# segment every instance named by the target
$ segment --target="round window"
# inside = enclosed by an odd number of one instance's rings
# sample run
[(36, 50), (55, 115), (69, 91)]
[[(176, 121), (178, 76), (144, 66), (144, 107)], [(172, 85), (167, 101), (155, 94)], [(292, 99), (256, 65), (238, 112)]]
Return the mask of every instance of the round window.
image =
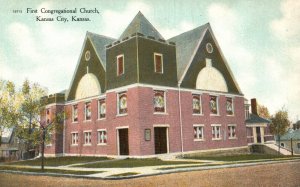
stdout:
[(87, 50), (85, 54), (85, 60), (88, 61), (90, 60), (91, 55), (89, 50)]
[(213, 51), (213, 47), (211, 43), (207, 43), (206, 45), (206, 49), (208, 53), (212, 53)]

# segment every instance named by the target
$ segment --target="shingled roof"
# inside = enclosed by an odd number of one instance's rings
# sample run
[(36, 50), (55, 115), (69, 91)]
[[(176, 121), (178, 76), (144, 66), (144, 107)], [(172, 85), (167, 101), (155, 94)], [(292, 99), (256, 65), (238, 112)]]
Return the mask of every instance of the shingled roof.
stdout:
[(131, 22), (125, 30), (121, 35), (119, 39), (120, 40), (126, 37), (130, 37), (132, 34), (137, 33), (141, 33), (145, 35), (146, 36), (151, 36), (156, 38), (157, 39), (164, 39), (162, 36), (154, 27), (144, 16), (141, 12), (138, 12), (138, 13)]
[(96, 51), (96, 52), (100, 59), (100, 61), (102, 64), (105, 70), (106, 70), (106, 50), (105, 46), (111, 43), (116, 40), (116, 39), (101, 35), (95, 34), (96, 33), (87, 32), (87, 37), (89, 38), (93, 45)]
[(268, 123), (272, 122), (268, 120), (259, 116), (254, 114), (250, 114), (250, 118), (246, 120), (246, 124), (250, 124), (251, 126), (251, 124), (264, 123)]
[[(288, 132), (281, 136), (280, 135), (280, 140), (283, 141), (289, 141), (292, 137), (294, 141), (295, 140), (300, 140), (300, 129), (296, 129), (298, 130), (293, 130), (292, 132)], [(278, 140), (278, 136), (275, 136), (276, 140)]]
[(204, 35), (209, 26), (209, 23), (206, 24), (198, 27), (192, 30), (183, 33), (177, 36), (168, 39), (169, 42), (175, 42), (176, 44), (176, 49), (177, 69), (177, 73), (178, 79), (180, 79), (189, 63), (192, 60), (195, 49), (197, 49), (197, 46)]

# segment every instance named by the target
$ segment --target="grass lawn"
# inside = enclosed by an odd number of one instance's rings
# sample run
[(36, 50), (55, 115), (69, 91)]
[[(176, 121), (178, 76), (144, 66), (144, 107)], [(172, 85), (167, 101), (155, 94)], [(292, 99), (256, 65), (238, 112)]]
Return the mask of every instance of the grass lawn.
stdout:
[(290, 159), (296, 158), (300, 158), (300, 157), (296, 157), (281, 155), (277, 155), (259, 154), (244, 154), (246, 155), (241, 155), (223, 156), (203, 156), (187, 157), (184, 158), (188, 159), (192, 159), (207, 160), (224, 161), (236, 161), (253, 160), (269, 159), (284, 158), (292, 158)]
[[(96, 161), (108, 160), (111, 158), (103, 157), (55, 157), (51, 158), (51, 157), (49, 158), (45, 158), (45, 166), (58, 166), (74, 164), (79, 163), (93, 162)], [(19, 162), (6, 163), (9, 165), (25, 165), (36, 166), (40, 166), (41, 164), (41, 158), (37, 158), (39, 159), (32, 160), (18, 161)]]
[(110, 175), (110, 177), (114, 177), (127, 176), (137, 175), (141, 173), (133, 172), (125, 172), (127, 173), (123, 173), (112, 175)]
[(159, 159), (154, 158), (148, 159), (134, 159), (128, 158), (130, 159), (118, 160), (114, 161), (97, 163), (91, 164), (87, 164), (75, 166), (74, 167), (96, 168), (126, 168), (139, 167), (150, 166), (169, 165), (188, 164), (195, 164), (195, 162), (183, 161), (163, 161)]
[(44, 171), (43, 171), (39, 168), (28, 168), (16, 167), (4, 166), (0, 166), (0, 170), (20, 171), (26, 172), (30, 172), (47, 173), (51, 173), (68, 174), (85, 175), (93, 174), (97, 173), (101, 173), (104, 171), (77, 171), (69, 170), (51, 169), (44, 169)]

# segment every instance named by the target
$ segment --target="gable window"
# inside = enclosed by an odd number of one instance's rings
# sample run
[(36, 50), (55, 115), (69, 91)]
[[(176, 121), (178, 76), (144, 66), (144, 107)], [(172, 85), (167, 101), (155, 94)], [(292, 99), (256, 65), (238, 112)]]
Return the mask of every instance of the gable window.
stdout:
[(216, 96), (210, 96), (210, 114), (214, 114), (217, 115), (218, 113), (218, 97)]
[(98, 102), (98, 118), (100, 119), (104, 119), (106, 115), (106, 106), (105, 99), (100, 99)]
[(85, 102), (85, 120), (91, 120), (91, 102), (87, 102), (86, 104)]
[(85, 141), (84, 144), (89, 145), (91, 144), (91, 132), (84, 132), (84, 137)]
[(163, 58), (162, 54), (154, 53), (154, 69), (155, 73), (163, 73)]
[(74, 122), (78, 122), (78, 105), (73, 105), (72, 108), (72, 121)]
[(193, 114), (200, 114), (202, 113), (201, 100), (201, 96), (197, 94), (193, 94), (192, 97), (193, 95)]
[(154, 92), (154, 96), (153, 100), (154, 104), (154, 112), (161, 113), (165, 113), (166, 109), (165, 111), (165, 93), (166, 92), (162, 91), (155, 90)]
[(124, 55), (120, 55), (118, 56), (117, 57), (117, 75), (119, 76), (123, 74), (124, 74)]
[(98, 130), (98, 139), (97, 143), (100, 144), (107, 144), (107, 134), (106, 130)]
[(233, 139), (236, 138), (236, 126), (234, 125), (228, 125), (228, 135), (229, 139)]
[(74, 145), (78, 145), (78, 133), (71, 133), (71, 144)]
[(212, 125), (212, 139), (215, 140), (220, 140), (221, 138), (221, 125)]
[(234, 110), (233, 109), (233, 99), (231, 98), (226, 98), (226, 111), (227, 115), (233, 115)]
[(118, 114), (127, 114), (128, 109), (127, 106), (127, 93), (125, 92), (121, 92), (123, 93), (119, 93), (118, 96)]
[(202, 125), (195, 125), (193, 126), (194, 128), (194, 140), (204, 140), (203, 135), (204, 135), (203, 131), (204, 132), (203, 130), (204, 126)]

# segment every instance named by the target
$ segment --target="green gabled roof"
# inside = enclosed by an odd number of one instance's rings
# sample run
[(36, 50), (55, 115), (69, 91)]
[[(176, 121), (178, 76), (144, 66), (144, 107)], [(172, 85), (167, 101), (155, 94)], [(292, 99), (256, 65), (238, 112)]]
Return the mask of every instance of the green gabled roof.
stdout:
[[(300, 140), (300, 129), (298, 129), (291, 132), (292, 133), (288, 132), (284, 134), (285, 135), (280, 136), (280, 140), (285, 141), (283, 140), (287, 141), (291, 139), (292, 136), (293, 140)], [(276, 140), (278, 140), (278, 136), (275, 136)]]
[(254, 114), (250, 114), (250, 118), (246, 120), (246, 123), (252, 125), (250, 124), (264, 123), (268, 123), (272, 122), (268, 120), (259, 116)]
[(162, 36), (154, 27), (144, 16), (141, 12), (138, 12), (138, 13), (124, 31), (119, 38), (119, 40), (120, 40), (126, 37), (130, 37), (132, 34), (137, 33), (141, 33), (145, 35), (146, 36), (151, 36), (156, 38), (157, 39), (164, 39)]
[(106, 45), (110, 44), (111, 43), (116, 40), (116, 39), (101, 35), (95, 34), (96, 33), (87, 32), (87, 36), (90, 40), (92, 43), (94, 47), (96, 52), (100, 59), (100, 61), (102, 64), (105, 70), (106, 70)]
[(189, 63), (192, 59), (195, 51), (200, 41), (204, 35), (209, 26), (208, 22), (207, 24), (198, 27), (192, 30), (183, 33), (179, 35), (172, 38), (168, 39), (169, 42), (175, 42), (176, 44), (176, 49), (177, 69), (177, 74), (179, 80), (183, 75), (185, 70), (189, 64)]

